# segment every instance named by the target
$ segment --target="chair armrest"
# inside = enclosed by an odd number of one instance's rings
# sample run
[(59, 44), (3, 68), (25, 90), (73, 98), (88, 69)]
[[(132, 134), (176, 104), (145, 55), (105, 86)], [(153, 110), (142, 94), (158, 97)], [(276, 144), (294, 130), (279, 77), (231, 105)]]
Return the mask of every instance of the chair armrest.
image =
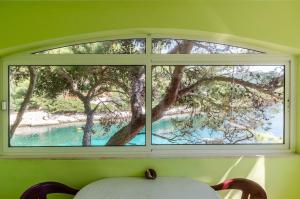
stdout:
[(218, 191), (222, 190), (233, 189), (242, 191), (242, 199), (252, 199), (267, 199), (267, 195), (264, 189), (257, 183), (251, 180), (242, 178), (236, 178), (234, 179), (229, 179), (219, 184), (211, 186), (214, 190)]

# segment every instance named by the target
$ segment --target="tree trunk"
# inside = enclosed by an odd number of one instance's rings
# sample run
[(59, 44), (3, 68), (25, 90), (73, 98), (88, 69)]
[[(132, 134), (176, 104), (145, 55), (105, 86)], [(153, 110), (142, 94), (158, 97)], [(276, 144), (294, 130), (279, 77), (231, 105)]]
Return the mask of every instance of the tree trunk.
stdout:
[[(155, 107), (152, 110), (152, 122), (156, 121), (162, 117), (164, 112), (172, 106), (176, 101), (180, 84), (182, 77), (183, 69), (184, 71), (184, 66), (176, 66), (175, 71), (174, 69), (172, 80), (165, 96), (161, 102)], [(124, 145), (127, 143), (136, 136), (145, 125), (145, 115), (142, 115), (138, 117), (136, 117), (137, 113), (132, 109), (132, 119), (129, 124), (124, 127), (112, 136), (106, 145)], [(133, 104), (137, 100), (132, 98), (131, 103)], [(136, 106), (134, 106), (132, 104), (132, 108)], [(135, 88), (133, 85), (133, 89)]]
[(133, 121), (131, 120), (128, 125), (127, 125), (122, 128), (110, 138), (106, 145), (113, 146), (119, 146), (124, 145), (134, 138), (141, 130), (145, 125), (145, 115), (144, 115)]
[(167, 110), (176, 102), (179, 90), (182, 77), (185, 66), (175, 66), (175, 68), (172, 75), (172, 80), (171, 80), (169, 88), (167, 89), (165, 97), (159, 102), (159, 104), (152, 109), (152, 122), (159, 120), (163, 115), (163, 113)]
[(141, 68), (140, 69), (134, 72), (133, 76), (131, 94), (131, 114), (132, 112), (131, 120), (128, 125), (122, 128), (110, 138), (106, 145), (123, 145), (127, 143), (138, 134), (145, 124), (145, 115), (143, 112), (144, 96), (143, 98), (144, 89), (144, 85), (145, 79), (144, 74), (144, 70), (145, 69)]
[(94, 123), (93, 124), (94, 116), (94, 112), (91, 108), (91, 104), (89, 99), (86, 99), (83, 101), (85, 110), (86, 118), (86, 123), (84, 127), (83, 128), (84, 133), (82, 141), (82, 145), (85, 146), (91, 146), (91, 136), (93, 131), (93, 127)]
[(17, 114), (16, 119), (11, 127), (9, 135), (11, 139), (15, 131), (19, 125), (22, 120), (24, 114), (31, 99), (33, 94), (36, 83), (37, 75), (37, 73), (33, 66), (28, 66), (28, 68), (30, 76), (30, 80), (28, 88), (23, 101), (21, 104), (20, 108)]
[[(67, 81), (67, 84), (71, 93), (75, 96), (77, 96), (82, 102), (83, 103), (86, 116), (86, 123), (84, 127), (82, 128), (84, 132), (82, 143), (83, 146), (91, 146), (91, 136), (93, 131), (93, 127), (94, 123), (93, 124), (94, 114), (95, 110), (92, 110), (91, 105), (91, 100), (90, 96), (85, 96), (78, 90), (76, 85), (73, 81), (72, 77), (62, 68), (56, 72), (65, 80)], [(89, 93), (91, 92), (90, 90)]]
[[(132, 119), (129, 124), (121, 129), (111, 137), (107, 144), (108, 145), (123, 145), (127, 143), (139, 133), (141, 129), (145, 126), (145, 116), (144, 114), (137, 117), (138, 113), (141, 113), (135, 107), (139, 104), (135, 102), (137, 102), (137, 97), (140, 95), (134, 95), (137, 94), (133, 92), (131, 100), (132, 106)], [(184, 68), (184, 66), (176, 66), (174, 70), (172, 79), (169, 87), (166, 92), (166, 95), (158, 105), (152, 109), (152, 122), (156, 121), (162, 117), (164, 112), (172, 106), (176, 101)], [(133, 83), (133, 90), (137, 89), (137, 85), (142, 85), (136, 80), (134, 85)], [(138, 107), (141, 108), (141, 105)]]
[[(177, 99), (181, 81), (183, 73), (185, 66), (175, 66), (169, 88), (166, 90), (166, 94), (159, 104), (152, 109), (152, 122), (159, 120), (163, 115), (163, 113), (171, 107), (175, 103)], [(135, 97), (133, 91), (131, 101), (132, 108), (131, 113), (132, 111), (132, 119), (129, 124), (121, 129), (110, 138), (106, 145), (124, 145), (137, 135), (141, 129), (145, 126), (145, 115), (141, 113), (138, 118), (136, 109), (133, 109), (133, 104), (136, 100), (137, 95)], [(185, 42), (170, 51), (169, 54), (181, 53), (185, 54), (191, 51), (193, 47), (192, 41), (186, 40)], [(133, 90), (135, 89), (135, 84), (139, 84), (138, 78), (135, 78), (133, 86)], [(141, 107), (141, 104), (138, 105)]]

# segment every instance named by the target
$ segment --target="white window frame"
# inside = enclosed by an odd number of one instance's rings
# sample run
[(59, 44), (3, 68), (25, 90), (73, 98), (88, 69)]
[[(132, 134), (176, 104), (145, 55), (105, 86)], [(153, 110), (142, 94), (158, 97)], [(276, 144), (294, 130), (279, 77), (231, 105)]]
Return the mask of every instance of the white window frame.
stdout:
[[(283, 54), (276, 51), (268, 50), (248, 45), (213, 39), (209, 39), (198, 34), (180, 34), (154, 33), (150, 31), (142, 34), (118, 35), (109, 37), (103, 36), (95, 39), (94, 37), (79, 41), (73, 38), (74, 42), (67, 41), (56, 46), (40, 48), (11, 56), (2, 60), (1, 67), (2, 72), (1, 83), (3, 87), (0, 96), (1, 101), (8, 101), (8, 67), (11, 65), (145, 65), (146, 71), (146, 146), (133, 146), (129, 147), (115, 146), (91, 147), (9, 147), (8, 142), (8, 110), (2, 110), (0, 115), (1, 117), (0, 125), (1, 129), (0, 138), (0, 148), (0, 158), (85, 158), (116, 157), (171, 157), (204, 156), (225, 156), (248, 155), (269, 155), (290, 154), (294, 152), (295, 148), (295, 130), (294, 126), (295, 110), (295, 75), (294, 58), (290, 55)], [(263, 145), (196, 145), (192, 146), (174, 145), (151, 145), (151, 69), (152, 65), (180, 65), (178, 64), (193, 65), (281, 65), (285, 65), (285, 144)], [(201, 54), (152, 54), (152, 45), (151, 38), (170, 38), (194, 40), (208, 41), (227, 44), (267, 52), (264, 54), (211, 54), (207, 55)], [(39, 51), (57, 47), (88, 42), (118, 39), (129, 39), (132, 38), (146, 38), (146, 54), (130, 54), (126, 55), (98, 54), (70, 54), (66, 55), (60, 54), (31, 54)]]

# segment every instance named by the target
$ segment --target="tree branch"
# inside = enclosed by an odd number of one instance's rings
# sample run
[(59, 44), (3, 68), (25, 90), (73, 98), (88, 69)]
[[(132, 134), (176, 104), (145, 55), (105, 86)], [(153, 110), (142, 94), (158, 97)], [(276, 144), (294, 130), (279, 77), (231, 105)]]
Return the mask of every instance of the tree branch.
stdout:
[[(169, 88), (167, 89), (166, 94), (162, 100), (152, 109), (152, 121), (155, 121), (161, 118), (164, 112), (170, 108), (176, 101), (177, 99), (180, 86), (185, 66), (176, 65), (172, 75), (172, 77)], [(169, 54), (182, 53), (187, 53), (191, 52), (193, 46), (193, 42), (191, 41), (185, 40), (182, 44), (178, 45), (177, 48), (172, 49), (169, 53)]]
[(183, 75), (184, 67), (186, 66), (175, 66), (175, 68), (172, 75), (172, 79), (170, 85), (171, 86), (167, 89), (166, 94), (162, 100), (152, 109), (152, 120), (155, 121), (161, 118), (163, 113), (172, 105), (174, 104), (177, 98), (178, 93), (181, 81)]
[[(105, 81), (109, 82), (109, 79), (100, 79), (106, 75), (104, 75), (105, 73), (108, 69), (108, 67), (105, 67), (104, 70), (103, 68), (99, 74), (96, 72), (94, 72), (94, 74), (92, 69), (91, 73), (93, 73), (95, 79), (96, 79), (96, 83), (90, 88), (87, 94), (87, 96), (90, 98), (92, 98), (100, 94), (97, 93), (96, 95), (97, 90), (99, 90), (99, 86), (101, 89), (101, 85), (100, 84), (105, 82)], [(98, 77), (101, 77), (99, 80)]]
[(66, 71), (62, 68), (60, 68), (57, 72), (59, 75), (67, 81), (69, 88), (72, 94), (73, 94), (77, 96), (83, 101), (87, 100), (86, 99), (86, 96), (85, 96), (75, 88), (74, 83), (72, 78), (67, 71)]
[(9, 135), (11, 139), (15, 131), (21, 122), (23, 116), (28, 105), (29, 104), (35, 88), (37, 79), (37, 73), (36, 69), (32, 66), (28, 66), (29, 73), (30, 77), (29, 85), (27, 90), (23, 101), (18, 112), (15, 120), (12, 126), (11, 127), (9, 134)]
[[(144, 127), (145, 123), (145, 114), (141, 114), (141, 110), (137, 110), (137, 108), (135, 104), (136, 98), (135, 94), (133, 89), (131, 98), (132, 114), (131, 122), (127, 125), (122, 128), (112, 136), (109, 140), (106, 145), (123, 145), (127, 143), (138, 134), (140, 130)], [(176, 66), (173, 72), (173, 76), (171, 82), (170, 87), (167, 91), (165, 96), (162, 100), (157, 106), (152, 109), (152, 121), (156, 121), (162, 117), (164, 111), (166, 111), (176, 101), (179, 88), (182, 77), (183, 71), (185, 66)], [(192, 42), (186, 41), (179, 45), (170, 51), (169, 54), (180, 53), (186, 53), (190, 52), (193, 46)], [(132, 81), (137, 81), (136, 79)]]
[[(248, 88), (254, 89), (258, 91), (272, 96), (276, 98), (277, 99), (281, 99), (283, 98), (275, 95), (274, 95), (273, 91), (277, 88), (273, 86), (255, 84), (250, 82), (235, 78), (231, 77), (220, 76), (216, 76), (216, 77), (207, 78), (203, 78), (199, 80), (195, 83), (189, 86), (182, 89), (178, 92), (178, 96), (181, 97), (185, 95), (191, 91), (204, 84), (214, 81), (218, 81), (234, 83)], [(276, 78), (279, 79), (280, 77)]]
[(130, 98), (131, 106), (131, 114), (132, 114), (130, 123), (129, 124), (122, 128), (112, 136), (109, 140), (106, 145), (123, 145), (127, 143), (138, 134), (145, 124), (145, 115), (143, 112), (143, 106), (144, 100), (143, 96), (144, 90), (144, 71), (141, 67), (140, 69), (134, 72), (132, 81), (131, 100)]

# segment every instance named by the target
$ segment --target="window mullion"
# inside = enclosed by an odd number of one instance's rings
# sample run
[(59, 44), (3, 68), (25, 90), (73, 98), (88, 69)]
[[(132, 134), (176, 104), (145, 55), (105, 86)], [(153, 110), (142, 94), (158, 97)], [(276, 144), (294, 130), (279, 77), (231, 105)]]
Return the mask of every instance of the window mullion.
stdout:
[(152, 40), (151, 35), (147, 35), (146, 40), (146, 83), (146, 100), (145, 98), (146, 104), (146, 127), (145, 125), (146, 131), (146, 148), (151, 149), (151, 133), (152, 113), (152, 102), (151, 104), (152, 97), (151, 93), (152, 89), (151, 67), (152, 65), (151, 61), (152, 55), (151, 50), (152, 52)]

